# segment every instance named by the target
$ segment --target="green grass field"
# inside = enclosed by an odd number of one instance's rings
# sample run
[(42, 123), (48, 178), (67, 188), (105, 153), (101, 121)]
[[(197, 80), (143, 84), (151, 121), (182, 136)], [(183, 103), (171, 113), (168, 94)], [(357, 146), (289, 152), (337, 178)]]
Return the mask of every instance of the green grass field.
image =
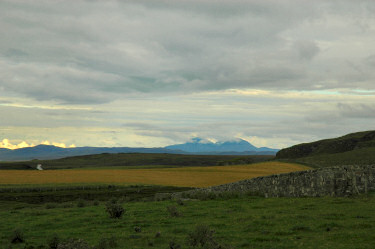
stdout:
[[(236, 198), (208, 200), (195, 200), (185, 201), (183, 205), (178, 205), (174, 200), (141, 202), (124, 202), (125, 214), (119, 219), (111, 219), (105, 211), (104, 201), (95, 206), (93, 201), (75, 201), (60, 203), (29, 204), (21, 202), (1, 201), (0, 206), (0, 248), (49, 248), (43, 247), (54, 234), (61, 238), (80, 238), (95, 246), (102, 240), (111, 237), (117, 244), (116, 248), (164, 248), (170, 248), (169, 243), (173, 240), (183, 248), (191, 248), (187, 243), (189, 234), (200, 224), (205, 224), (215, 231), (214, 237), (217, 243), (229, 245), (229, 248), (373, 248), (375, 240), (375, 214), (373, 210), (375, 203), (375, 196), (364, 196), (353, 198), (269, 198), (241, 196)], [(24, 234), (25, 243), (15, 244), (9, 243), (15, 228), (21, 229)], [(175, 206), (181, 215), (173, 218), (167, 210), (167, 206)], [(136, 232), (134, 227), (140, 227), (142, 232)], [(161, 236), (155, 237), (159, 231)]]

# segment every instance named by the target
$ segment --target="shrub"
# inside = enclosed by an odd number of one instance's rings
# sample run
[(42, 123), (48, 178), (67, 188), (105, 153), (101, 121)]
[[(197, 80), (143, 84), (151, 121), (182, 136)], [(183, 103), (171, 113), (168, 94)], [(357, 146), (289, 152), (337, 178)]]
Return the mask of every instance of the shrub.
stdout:
[(108, 204), (117, 204), (118, 202), (119, 201), (115, 198), (111, 198), (108, 202)]
[(174, 238), (173, 240), (169, 242), (169, 248), (172, 249), (180, 249), (181, 247), (181, 245), (176, 242)]
[(148, 240), (148, 243), (147, 241), (148, 246), (152, 247), (153, 245), (154, 247), (154, 242), (152, 240)]
[(96, 249), (102, 249), (113, 248), (117, 247), (117, 241), (115, 237), (112, 236), (108, 238), (103, 238), (100, 240), (98, 244), (95, 248)]
[(106, 210), (110, 217), (111, 218), (121, 218), (121, 217), (125, 211), (123, 207), (120, 204), (109, 202), (106, 205)]
[(57, 249), (92, 249), (92, 247), (85, 241), (81, 239), (69, 239), (65, 241), (59, 243)]
[(57, 249), (60, 242), (61, 241), (59, 237), (56, 234), (52, 236), (47, 242), (48, 248), (53, 249)]
[(11, 243), (15, 244), (16, 243), (21, 243), (25, 242), (24, 234), (22, 230), (18, 228), (14, 230), (13, 233), (10, 238)]
[(201, 247), (208, 248), (212, 248), (213, 244), (217, 244), (214, 239), (214, 235), (215, 231), (210, 229), (209, 226), (205, 225), (197, 225), (195, 229), (195, 230), (188, 234), (188, 244), (191, 246), (196, 247), (200, 246)]
[(79, 208), (84, 207), (85, 207), (86, 204), (85, 204), (84, 200), (78, 200), (77, 205), (77, 207), (81, 207)]
[(106, 249), (107, 247), (107, 243), (106, 239), (102, 238), (98, 243), (98, 245), (94, 248), (97, 249)]
[(159, 201), (170, 200), (172, 197), (170, 193), (156, 193), (154, 199), (155, 201)]
[(181, 215), (180, 211), (179, 213), (176, 206), (169, 206), (168, 205), (167, 210), (170, 215), (170, 216), (175, 217), (181, 216)]
[(110, 248), (114, 248), (117, 247), (117, 239), (113, 236), (112, 236), (107, 239), (108, 245)]
[(93, 203), (94, 206), (98, 206), (100, 204), (99, 201), (95, 200)]
[(47, 209), (53, 209), (57, 207), (56, 203), (47, 203), (45, 207)]
[(62, 208), (72, 208), (73, 207), (73, 203), (64, 203), (62, 206)]
[(180, 198), (176, 200), (176, 203), (181, 206), (185, 205), (185, 202)]
[(189, 246), (208, 249), (232, 249), (232, 247), (228, 245), (224, 245), (220, 244), (215, 240), (214, 235), (215, 231), (210, 229), (209, 226), (205, 225), (197, 225), (194, 231), (188, 234), (188, 239), (187, 241)]
[(305, 226), (301, 225), (297, 225), (292, 227), (292, 231), (310, 231), (311, 229), (312, 228)]
[(35, 245), (29, 245), (27, 244), (22, 248), (27, 249), (35, 249), (37, 248), (33, 246)]

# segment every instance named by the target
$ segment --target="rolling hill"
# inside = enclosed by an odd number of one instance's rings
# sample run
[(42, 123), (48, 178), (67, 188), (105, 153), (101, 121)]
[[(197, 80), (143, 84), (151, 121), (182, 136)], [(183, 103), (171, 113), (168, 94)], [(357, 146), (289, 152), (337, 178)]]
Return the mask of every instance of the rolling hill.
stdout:
[(119, 147), (87, 147), (65, 148), (58, 147), (50, 145), (38, 145), (38, 146), (16, 149), (15, 150), (5, 149), (0, 150), (0, 161), (18, 161), (38, 159), (42, 160), (57, 159), (67, 157), (98, 154), (107, 153), (158, 153), (183, 154), (183, 152), (179, 151), (161, 148), (141, 148)]
[(316, 141), (311, 143), (304, 143), (280, 150), (276, 155), (276, 159), (280, 160), (296, 162), (306, 164), (313, 167), (324, 167), (342, 165), (364, 165), (375, 164), (375, 131), (364, 131), (362, 132), (352, 133), (341, 137)]
[(35, 160), (16, 162), (6, 162), (0, 163), (0, 169), (36, 169), (37, 164), (42, 164), (44, 169), (58, 169), (81, 168), (110, 167), (129, 167), (136, 166), (136, 168), (150, 168), (162, 166), (167, 167), (194, 166), (234, 165), (235, 164), (247, 164), (265, 161), (273, 159), (275, 156), (265, 155), (246, 155), (242, 156), (236, 155), (190, 155), (176, 154), (154, 153), (119, 153), (115, 154), (109, 153), (102, 153), (104, 154), (99, 154), (79, 156), (50, 160)]

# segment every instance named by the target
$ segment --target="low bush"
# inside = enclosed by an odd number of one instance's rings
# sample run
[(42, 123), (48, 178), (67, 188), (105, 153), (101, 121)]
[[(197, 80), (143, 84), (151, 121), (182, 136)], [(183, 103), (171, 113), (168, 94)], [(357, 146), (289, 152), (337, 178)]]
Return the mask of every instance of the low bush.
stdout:
[(81, 239), (76, 239), (72, 238), (65, 241), (60, 242), (58, 245), (57, 249), (92, 249), (92, 246), (91, 246), (85, 241)]
[(59, 244), (61, 240), (56, 234), (54, 235), (50, 238), (47, 241), (47, 245), (49, 249), (57, 249)]
[(78, 200), (77, 205), (77, 207), (81, 207), (79, 208), (84, 207), (86, 206), (86, 204), (84, 200)]
[(185, 202), (180, 198), (176, 200), (176, 203), (181, 206), (185, 205)]
[(197, 225), (195, 229), (195, 230), (188, 234), (188, 238), (187, 241), (189, 246), (194, 247), (209, 249), (231, 249), (231, 247), (227, 245), (223, 245), (219, 243), (215, 240), (214, 235), (215, 231), (210, 229), (209, 226), (205, 225)]
[(57, 207), (57, 204), (55, 203), (47, 203), (45, 206), (46, 209), (53, 209)]
[(181, 247), (181, 245), (177, 243), (175, 239), (174, 239), (170, 241), (169, 244), (169, 249), (180, 249)]
[(157, 233), (156, 231), (155, 238), (157, 238), (161, 237), (161, 232), (159, 230)]
[(123, 207), (120, 204), (116, 203), (108, 202), (106, 205), (106, 210), (110, 217), (111, 218), (121, 218), (125, 211)]
[(95, 249), (103, 249), (114, 248), (118, 246), (117, 241), (118, 240), (114, 237), (112, 236), (108, 238), (102, 238), (99, 242), (97, 246), (96, 245)]
[(210, 229), (209, 226), (205, 225), (197, 225), (195, 229), (195, 230), (188, 234), (188, 244), (191, 246), (196, 247), (200, 246), (205, 248), (209, 246), (215, 242), (214, 239), (214, 235), (215, 231)]
[(170, 200), (172, 197), (170, 193), (156, 193), (154, 197), (155, 202), (156, 201), (159, 201)]
[(22, 229), (18, 228), (14, 230), (10, 238), (10, 242), (14, 244), (17, 243), (21, 243), (25, 242), (25, 239), (24, 234)]
[(167, 208), (167, 212), (169, 213), (171, 217), (177, 217), (181, 216), (181, 213), (178, 211), (176, 206), (168, 206)]

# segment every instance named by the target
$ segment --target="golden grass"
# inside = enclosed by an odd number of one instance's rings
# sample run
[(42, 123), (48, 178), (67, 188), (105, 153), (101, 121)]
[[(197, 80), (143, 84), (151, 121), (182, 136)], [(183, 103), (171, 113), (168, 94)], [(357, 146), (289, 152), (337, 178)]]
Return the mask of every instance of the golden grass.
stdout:
[(42, 171), (22, 170), (0, 170), (0, 184), (50, 184), (73, 183), (99, 183), (122, 184), (146, 184), (193, 187), (204, 187), (218, 185), (261, 176), (305, 170), (310, 169), (304, 165), (278, 162), (265, 162), (262, 163), (246, 165), (224, 166), (202, 167), (169, 168), (151, 169), (104, 169), (92, 170), (88, 169), (60, 170), (46, 170)]

